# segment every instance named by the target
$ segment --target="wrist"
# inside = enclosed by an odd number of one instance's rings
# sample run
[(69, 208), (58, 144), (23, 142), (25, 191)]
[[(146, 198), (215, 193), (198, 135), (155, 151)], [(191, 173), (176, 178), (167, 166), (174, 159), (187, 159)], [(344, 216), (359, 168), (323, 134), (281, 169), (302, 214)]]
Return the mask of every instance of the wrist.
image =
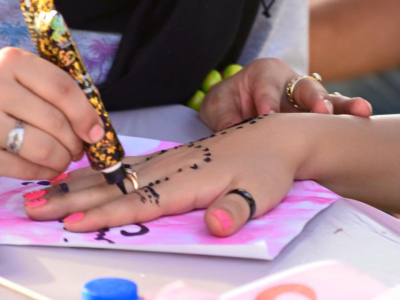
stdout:
[(263, 134), (266, 138), (266, 147), (275, 152), (280, 158), (280, 162), (284, 164), (281, 168), (284, 169), (286, 168), (293, 173), (293, 180), (303, 180), (312, 179), (314, 167), (312, 158), (317, 155), (319, 138), (318, 134), (314, 134), (314, 127), (313, 114), (297, 113), (282, 113), (269, 115), (268, 120), (265, 125)]
[[(307, 113), (282, 113), (270, 116), (276, 124), (277, 135), (274, 141), (278, 141), (280, 149), (280, 153), (284, 156), (294, 173), (294, 180), (312, 180), (319, 181), (325, 178), (325, 170), (321, 166), (331, 165), (330, 161), (334, 160), (335, 145), (340, 145), (340, 133), (331, 130), (329, 125), (334, 117), (328, 115), (324, 115)], [(267, 130), (272, 131), (273, 129), (268, 126)]]

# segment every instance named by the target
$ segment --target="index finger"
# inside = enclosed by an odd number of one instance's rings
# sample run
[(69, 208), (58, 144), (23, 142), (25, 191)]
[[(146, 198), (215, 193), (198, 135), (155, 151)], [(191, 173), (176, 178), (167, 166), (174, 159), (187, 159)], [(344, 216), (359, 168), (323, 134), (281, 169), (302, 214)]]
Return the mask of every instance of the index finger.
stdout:
[(310, 110), (315, 113), (332, 114), (333, 110), (328, 93), (321, 83), (314, 79), (310, 78), (306, 78), (299, 81), (295, 87), (293, 94), (295, 100), (298, 105), (303, 109)]
[(10, 48), (5, 51), (2, 51), (0, 59), (1, 63), (5, 65), (4, 71), (10, 73), (22, 85), (63, 112), (71, 124), (74, 131), (81, 139), (89, 143), (94, 143), (101, 139), (104, 135), (103, 124), (100, 118), (76, 82), (65, 72), (51, 63), (28, 52), (14, 48)]

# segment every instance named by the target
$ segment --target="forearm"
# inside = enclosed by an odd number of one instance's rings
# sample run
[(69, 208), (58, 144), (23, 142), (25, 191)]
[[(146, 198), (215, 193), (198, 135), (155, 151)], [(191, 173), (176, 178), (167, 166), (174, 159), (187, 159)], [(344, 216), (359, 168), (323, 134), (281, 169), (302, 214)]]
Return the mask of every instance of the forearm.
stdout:
[(304, 163), (297, 172), (296, 179), (311, 179), (316, 181), (342, 196), (359, 200), (382, 209), (394, 212), (400, 212), (400, 116), (395, 115), (389, 116), (373, 117), (369, 119), (347, 116), (326, 116), (311, 114), (303, 117), (304, 121), (297, 130), (302, 131), (302, 135), (307, 135), (308, 142), (308, 155)]
[(400, 20), (399, 16), (400, 10), (400, 1), (396, 0), (310, 0), (310, 71), (318, 72), (326, 79), (337, 79), (356, 76), (371, 72), (380, 71), (400, 65)]

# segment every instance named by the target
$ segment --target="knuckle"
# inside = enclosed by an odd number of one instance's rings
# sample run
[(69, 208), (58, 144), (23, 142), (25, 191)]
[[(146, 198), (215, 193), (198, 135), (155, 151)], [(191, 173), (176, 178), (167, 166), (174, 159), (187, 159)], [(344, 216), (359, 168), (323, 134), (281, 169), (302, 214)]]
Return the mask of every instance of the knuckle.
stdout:
[(42, 139), (40, 144), (39, 144), (35, 147), (35, 151), (33, 153), (36, 163), (37, 161), (40, 165), (50, 160), (51, 157), (55, 154), (57, 149), (56, 144), (56, 142), (51, 139)]
[(220, 95), (212, 95), (214, 96), (210, 96), (210, 98), (208, 98), (206, 109), (207, 109), (209, 113), (213, 112), (214, 111), (225, 104), (225, 97), (221, 97)]
[(69, 143), (69, 148), (71, 152), (72, 156), (76, 157), (80, 157), (82, 155), (83, 151), (83, 143), (78, 139), (72, 138), (70, 142)]
[(52, 134), (54, 135), (56, 134), (62, 136), (62, 139), (60, 140), (65, 147), (68, 148), (71, 154), (78, 156), (82, 150), (82, 143), (72, 130), (69, 125), (69, 123), (64, 115), (58, 110), (50, 106), (47, 112), (44, 113), (44, 117), (48, 120), (48, 125), (51, 129)]
[(287, 65), (281, 60), (277, 58), (261, 58), (263, 59), (258, 59), (249, 64), (250, 67), (259, 68), (269, 68), (267, 69), (275, 68), (273, 69), (280, 68), (287, 68)]
[(224, 98), (217, 95), (216, 96), (212, 95), (210, 95), (203, 103), (199, 112), (200, 118), (204, 121), (205, 121), (209, 122), (214, 120), (214, 116), (220, 111), (221, 106), (223, 106), (224, 102)]
[(20, 61), (23, 53), (23, 50), (17, 48), (11, 47), (6, 47), (0, 50), (0, 66), (4, 66), (4, 67), (15, 64), (16, 62)]
[(34, 167), (26, 168), (23, 170), (20, 171), (24, 172), (24, 176), (26, 176), (26, 179), (29, 180), (34, 180), (40, 178), (44, 178), (40, 175), (42, 175), (41, 168), (38, 166), (32, 166)]
[(76, 82), (74, 81), (69, 77), (62, 73), (57, 72), (57, 75), (54, 76), (55, 80), (55, 82), (54, 86), (56, 90), (56, 94), (60, 97), (61, 100), (68, 99), (68, 98), (76, 96), (78, 91), (80, 91)]
[(50, 107), (47, 112), (44, 113), (44, 117), (48, 120), (48, 124), (51, 126), (52, 130), (53, 131), (57, 132), (64, 131), (67, 124), (67, 120), (64, 117), (62, 113), (50, 106)]

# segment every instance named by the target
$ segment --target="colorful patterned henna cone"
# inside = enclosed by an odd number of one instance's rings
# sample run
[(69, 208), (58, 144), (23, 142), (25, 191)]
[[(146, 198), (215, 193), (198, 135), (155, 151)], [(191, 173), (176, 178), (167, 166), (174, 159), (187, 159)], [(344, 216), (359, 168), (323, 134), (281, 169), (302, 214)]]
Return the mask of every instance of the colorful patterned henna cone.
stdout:
[(105, 134), (102, 140), (93, 144), (84, 143), (84, 147), (90, 162), (92, 168), (96, 170), (102, 171), (106, 179), (109, 184), (117, 184), (123, 193), (126, 193), (122, 180), (126, 177), (126, 171), (121, 162), (124, 156), (124, 151), (106, 111), (97, 88), (95, 87), (67, 26), (64, 21), (62, 15), (55, 9), (53, 0), (21, 0), (21, 6), (27, 26), (40, 56), (45, 59), (57, 65), (69, 74), (79, 85), (103, 121)]

